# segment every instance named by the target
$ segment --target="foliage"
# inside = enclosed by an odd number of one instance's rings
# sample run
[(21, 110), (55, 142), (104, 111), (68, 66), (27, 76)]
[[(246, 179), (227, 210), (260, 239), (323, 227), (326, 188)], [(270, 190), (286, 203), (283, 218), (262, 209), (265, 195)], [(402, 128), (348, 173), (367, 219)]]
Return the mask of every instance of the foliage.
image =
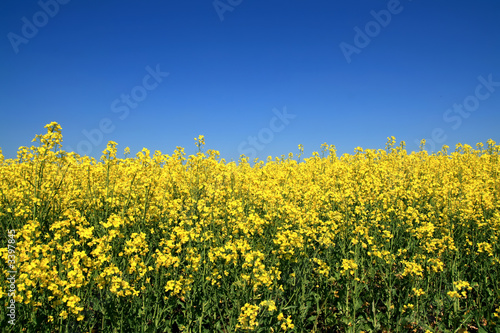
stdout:
[[(198, 154), (187, 157), (179, 146), (171, 156), (143, 149), (135, 158), (117, 158), (117, 143), (110, 142), (100, 161), (63, 151), (61, 129), (57, 123), (50, 123), (46, 135), (38, 135), (39, 147), (20, 147), (17, 159), (4, 159), (0, 151), (0, 217), (3, 272), (0, 276), (1, 325), (6, 330), (36, 332), (277, 332), (336, 332), (385, 331), (398, 332), (495, 331), (500, 323), (500, 258), (499, 253), (500, 217), (499, 146), (490, 140), (487, 148), (459, 144), (451, 154), (446, 146), (439, 153), (430, 155), (424, 150), (409, 154), (390, 137), (385, 150), (356, 150), (354, 155), (336, 156), (335, 146), (322, 145), (323, 151), (299, 162), (291, 155), (250, 165), (243, 155), (238, 164), (220, 159), (218, 151), (204, 151), (204, 137), (196, 139)], [(8, 231), (16, 230), (16, 325), (8, 325)]]

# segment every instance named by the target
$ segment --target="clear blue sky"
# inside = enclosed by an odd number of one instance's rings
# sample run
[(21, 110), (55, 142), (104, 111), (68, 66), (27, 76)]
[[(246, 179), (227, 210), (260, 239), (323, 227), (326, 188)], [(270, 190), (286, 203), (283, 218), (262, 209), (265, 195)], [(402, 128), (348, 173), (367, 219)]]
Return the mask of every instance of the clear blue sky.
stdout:
[(418, 150), (417, 142), (423, 138), (436, 143), (437, 151), (445, 143), (453, 148), (458, 141), (473, 145), (491, 138), (500, 143), (500, 4), (497, 0), (459, 1), (404, 0), (400, 1), (280, 1), (221, 0), (189, 1), (114, 1), (42, 0), (38, 1), (2, 1), (0, 5), (1, 54), (0, 71), (0, 145), (6, 158), (14, 158), (19, 146), (30, 146), (34, 136), (45, 132), (44, 125), (56, 120), (63, 127), (64, 147), (99, 158), (109, 139), (118, 142), (119, 153), (129, 145), (133, 156), (144, 147), (171, 155), (176, 146), (185, 147), (188, 154), (195, 152), (194, 137), (205, 135), (207, 149), (219, 150), (223, 158), (237, 160), (241, 153), (262, 158), (297, 152), (297, 144), (304, 144), (306, 157), (319, 150), (322, 143), (335, 144), (340, 153), (352, 153), (355, 147), (384, 148), (387, 136), (406, 141), (408, 150)]

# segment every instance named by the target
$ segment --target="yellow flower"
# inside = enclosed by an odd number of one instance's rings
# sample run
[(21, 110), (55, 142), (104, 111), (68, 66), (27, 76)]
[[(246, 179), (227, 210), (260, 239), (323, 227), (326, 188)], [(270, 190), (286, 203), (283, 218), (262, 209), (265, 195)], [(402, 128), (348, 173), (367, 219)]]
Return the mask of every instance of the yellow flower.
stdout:
[(284, 317), (282, 313), (281, 312), (279, 317), (278, 315), (278, 320), (280, 321), (284, 321), (281, 325), (281, 329), (287, 331), (285, 330), (292, 329), (295, 327), (293, 323), (292, 322), (291, 316), (288, 316), (285, 321), (284, 318)]
[(253, 330), (259, 325), (257, 321), (256, 320), (259, 310), (259, 306), (255, 305), (251, 305), (247, 302), (241, 309), (241, 313), (238, 319), (239, 325), (238, 323), (237, 328), (240, 328), (246, 330)]
[[(392, 279), (397, 283), (414, 283), (407, 297), (416, 305), (398, 302), (406, 313), (426, 307), (436, 282), (450, 276), (468, 276), (467, 271), (487, 276), (486, 268), (495, 270), (500, 264), (496, 251), (500, 235), (499, 188), (498, 183), (500, 147), (493, 140), (477, 145), (458, 144), (452, 154), (446, 145), (437, 153), (427, 153), (423, 139), (420, 152), (406, 153), (404, 141), (397, 146), (395, 137), (388, 136), (385, 150), (356, 148), (354, 153), (337, 156), (335, 146), (324, 143), (320, 152), (301, 160), (305, 148), (299, 144), (299, 152), (252, 162), (243, 154), (237, 162), (227, 162), (214, 150), (203, 151), (205, 136), (194, 138), (199, 152), (188, 157), (181, 146), (170, 155), (144, 149), (132, 158), (117, 159), (117, 142), (109, 141), (101, 160), (63, 151), (61, 128), (55, 121), (45, 125), (46, 133), (34, 136), (38, 147), (19, 147), (16, 159), (6, 159), (0, 150), (0, 220), (15, 230), (15, 236), (4, 235), (6, 242), (0, 248), (4, 271), (0, 276), (0, 298), (8, 302), (9, 285), (5, 269), (16, 269), (16, 303), (24, 303), (35, 312), (45, 308), (49, 324), (66, 319), (84, 321), (82, 295), (109, 294), (124, 304), (137, 305), (140, 298), (163, 293), (166, 301), (188, 303), (202, 289), (216, 300), (226, 288), (236, 288), (251, 295), (234, 320), (240, 330), (258, 330), (260, 317), (264, 323), (279, 319), (271, 331), (296, 329), (291, 317), (277, 311), (289, 301), (284, 291), (293, 293), (305, 280), (318, 292), (331, 287), (332, 296), (338, 300), (344, 295), (346, 279), (368, 288), (378, 288), (383, 280)], [(472, 282), (456, 280), (446, 292), (456, 306), (476, 288), (488, 293), (495, 282), (487, 278)], [(455, 270), (452, 258), (470, 258)], [(490, 304), (495, 320), (500, 317), (499, 304)], [(378, 269), (372, 279), (366, 279), (373, 267)], [(219, 318), (228, 318), (228, 313), (221, 313)]]
[(421, 289), (423, 288), (415, 289), (417, 288), (412, 288), (413, 291), (416, 297), (418, 297), (425, 294), (425, 292)]
[(403, 271), (402, 276), (408, 276), (406, 275), (414, 276), (418, 276), (423, 277), (423, 269), (420, 264), (414, 262), (404, 261), (403, 262), (404, 266), (405, 265), (404, 273)]
[(408, 304), (403, 306), (403, 313), (408, 311), (409, 310), (413, 310), (414, 306), (414, 305), (410, 303)]
[(270, 300), (265, 300), (267, 301), (262, 301), (260, 304), (260, 306), (267, 306), (269, 312), (272, 312), (277, 310), (277, 308), (274, 301)]
[(342, 274), (346, 274), (348, 271), (352, 276), (354, 273), (356, 269), (357, 271), (358, 265), (353, 261), (355, 260), (342, 259), (342, 265), (341, 263), (342, 268), (341, 272)]

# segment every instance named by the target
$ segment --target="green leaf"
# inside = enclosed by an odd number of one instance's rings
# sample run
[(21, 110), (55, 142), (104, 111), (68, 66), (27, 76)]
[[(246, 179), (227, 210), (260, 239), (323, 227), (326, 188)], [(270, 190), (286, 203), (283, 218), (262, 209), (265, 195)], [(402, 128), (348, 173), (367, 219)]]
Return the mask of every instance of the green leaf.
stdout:
[(485, 330), (484, 330), (480, 325), (478, 328), (478, 333), (489, 333)]

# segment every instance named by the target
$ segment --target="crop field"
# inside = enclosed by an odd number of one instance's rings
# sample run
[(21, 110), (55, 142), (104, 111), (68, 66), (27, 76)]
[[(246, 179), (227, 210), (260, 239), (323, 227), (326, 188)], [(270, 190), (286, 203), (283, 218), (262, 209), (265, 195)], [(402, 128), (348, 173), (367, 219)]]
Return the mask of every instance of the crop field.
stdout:
[(406, 152), (404, 143), (390, 137), (384, 149), (372, 150), (357, 148), (354, 153), (337, 156), (335, 146), (325, 144), (308, 159), (301, 152), (254, 163), (243, 156), (237, 163), (224, 161), (216, 150), (205, 150), (203, 135), (194, 140), (199, 152), (188, 157), (180, 146), (170, 155), (144, 149), (134, 157), (117, 158), (117, 143), (110, 141), (100, 160), (63, 152), (61, 128), (57, 123), (49, 123), (46, 134), (35, 136), (36, 146), (19, 148), (17, 159), (4, 159), (0, 152), (0, 258), (2, 270), (0, 277), (0, 320), (3, 331), (24, 332), (426, 332), (500, 332), (500, 146), (491, 140), (474, 148), (464, 144), (432, 154), (426, 152), (424, 141), (419, 152)]

